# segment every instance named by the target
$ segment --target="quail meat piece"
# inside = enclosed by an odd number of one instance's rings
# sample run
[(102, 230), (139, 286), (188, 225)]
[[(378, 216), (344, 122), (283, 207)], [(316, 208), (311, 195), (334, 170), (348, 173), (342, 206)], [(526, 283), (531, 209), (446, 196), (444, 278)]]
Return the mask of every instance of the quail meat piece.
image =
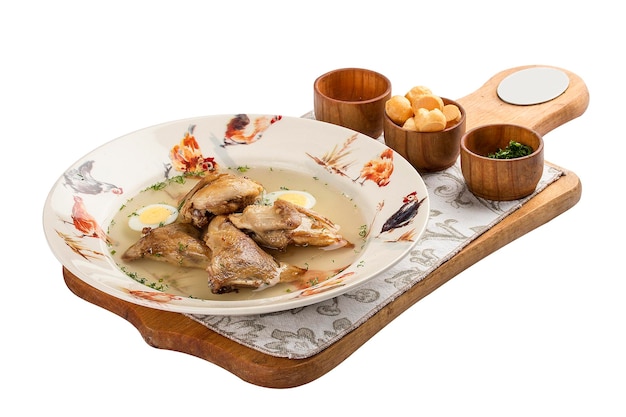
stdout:
[(128, 262), (139, 259), (151, 259), (157, 261), (166, 262), (178, 266), (205, 269), (209, 263), (211, 252), (202, 238), (200, 230), (188, 223), (177, 222), (156, 228), (145, 228), (142, 237), (134, 244), (128, 248), (122, 256), (123, 260)]
[(262, 249), (246, 234), (231, 223), (226, 215), (218, 215), (210, 222), (204, 238), (207, 245), (212, 251), (211, 260), (207, 268), (209, 289), (215, 294), (220, 294), (235, 291), (240, 288), (262, 288), (274, 286), (280, 282), (289, 282), (297, 280), (305, 276), (307, 270), (278, 261)]
[(254, 203), (261, 195), (263, 191), (262, 185), (248, 178), (228, 173), (221, 173), (213, 171), (207, 173), (183, 198), (180, 213), (183, 222), (190, 223), (199, 228), (204, 228), (214, 216), (233, 213), (241, 210), (247, 206)]
[(229, 215), (230, 221), (238, 228), (249, 234), (259, 245), (278, 250), (285, 250), (288, 245), (320, 247), (326, 249), (337, 249), (351, 244), (339, 234), (340, 227), (325, 217), (311, 210), (284, 200), (277, 199), (272, 206), (254, 205), (246, 207), (243, 212)]

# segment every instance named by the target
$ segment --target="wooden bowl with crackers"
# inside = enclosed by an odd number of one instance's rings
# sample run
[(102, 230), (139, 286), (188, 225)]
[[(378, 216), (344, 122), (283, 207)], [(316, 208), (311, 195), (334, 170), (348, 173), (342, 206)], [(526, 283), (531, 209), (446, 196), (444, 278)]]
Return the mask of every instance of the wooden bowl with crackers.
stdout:
[(461, 139), (466, 129), (466, 116), (465, 111), (459, 103), (452, 100), (434, 95), (426, 87), (414, 87), (404, 96), (395, 95), (388, 100), (384, 117), (384, 137), (386, 145), (393, 149), (406, 159), (420, 172), (441, 171), (455, 164), (459, 156)]

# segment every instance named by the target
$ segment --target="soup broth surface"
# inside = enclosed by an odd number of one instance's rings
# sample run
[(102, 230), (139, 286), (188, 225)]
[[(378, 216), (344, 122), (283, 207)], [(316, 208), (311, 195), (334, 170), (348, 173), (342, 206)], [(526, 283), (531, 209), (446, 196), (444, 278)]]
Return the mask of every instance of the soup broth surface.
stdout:
[[(180, 201), (199, 180), (192, 177), (184, 178), (184, 181), (174, 181), (183, 177), (177, 177), (165, 182), (165, 186), (150, 186), (127, 201), (114, 216), (108, 228), (109, 235), (115, 243), (111, 249), (111, 255), (122, 271), (132, 278), (154, 289), (185, 297), (214, 300), (241, 300), (267, 298), (280, 295), (295, 289), (291, 284), (283, 283), (261, 290), (242, 289), (238, 291), (220, 295), (212, 294), (208, 286), (208, 277), (205, 269), (186, 268), (148, 259), (142, 259), (129, 262), (122, 261), (121, 257), (128, 248), (140, 239), (142, 233), (131, 229), (128, 225), (128, 219), (135, 211), (149, 204), (163, 203), (178, 207)], [(315, 196), (316, 204), (310, 209), (330, 219), (340, 227), (340, 234), (354, 246), (331, 250), (325, 250), (315, 247), (289, 247), (284, 253), (263, 248), (278, 260), (308, 269), (329, 271), (347, 267), (354, 262), (362, 248), (364, 241), (361, 235), (366, 222), (363, 215), (352, 199), (323, 181), (297, 172), (265, 167), (248, 168), (244, 172), (230, 171), (252, 179), (263, 185), (267, 193), (284, 189), (305, 191)]]

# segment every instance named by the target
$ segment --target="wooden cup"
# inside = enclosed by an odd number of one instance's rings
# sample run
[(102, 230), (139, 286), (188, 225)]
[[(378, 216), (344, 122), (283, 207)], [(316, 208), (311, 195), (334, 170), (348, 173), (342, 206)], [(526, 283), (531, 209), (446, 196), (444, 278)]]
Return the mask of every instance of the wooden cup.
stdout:
[(349, 128), (374, 138), (379, 138), (383, 131), (383, 116), (385, 112), (385, 103), (391, 96), (391, 83), (388, 78), (381, 74), (371, 70), (356, 68), (345, 68), (331, 71), (318, 77), (314, 83), (314, 113), (317, 120), (331, 123)]
[(431, 172), (443, 170), (453, 165), (458, 160), (461, 139), (466, 130), (466, 112), (460, 104), (452, 100), (441, 97), (444, 104), (455, 104), (461, 112), (461, 118), (458, 123), (441, 131), (435, 132), (419, 132), (405, 129), (392, 121), (386, 113), (384, 117), (384, 136), (386, 145), (401, 155), (420, 172)]
[[(544, 166), (544, 144), (541, 135), (533, 130), (522, 126), (510, 124), (489, 124), (468, 131), (461, 140), (461, 165), (462, 173), (469, 190), (477, 196), (491, 200), (504, 201), (520, 199), (533, 193), (542, 175)], [(498, 159), (490, 158), (486, 155), (507, 147), (511, 140), (529, 146), (533, 149), (533, 153), (523, 157), (512, 159)]]

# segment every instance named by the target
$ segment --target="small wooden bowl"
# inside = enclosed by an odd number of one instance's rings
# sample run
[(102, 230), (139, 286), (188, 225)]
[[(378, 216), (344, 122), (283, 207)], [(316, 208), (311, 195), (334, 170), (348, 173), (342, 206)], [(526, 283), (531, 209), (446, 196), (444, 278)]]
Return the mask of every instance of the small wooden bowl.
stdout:
[(460, 151), (460, 145), (461, 139), (466, 129), (466, 112), (460, 104), (452, 100), (442, 97), (443, 104), (455, 104), (461, 110), (461, 120), (455, 125), (438, 132), (418, 132), (405, 129), (393, 122), (385, 112), (384, 119), (384, 136), (386, 145), (393, 149), (406, 159), (420, 172), (430, 172), (443, 170), (453, 165), (457, 161)]
[(385, 103), (391, 96), (391, 83), (388, 78), (381, 74), (371, 70), (356, 68), (344, 68), (331, 71), (318, 77), (314, 83), (314, 111), (316, 120), (327, 122), (346, 127), (374, 138), (379, 138), (383, 131), (383, 115), (385, 111)]
[[(544, 144), (541, 135), (533, 130), (522, 126), (510, 124), (491, 124), (472, 129), (465, 134), (461, 141), (461, 167), (463, 176), (470, 191), (479, 197), (491, 200), (504, 201), (520, 199), (533, 193), (542, 175), (544, 166)], [(498, 159), (490, 158), (486, 155), (507, 147), (511, 139), (534, 149), (532, 154), (523, 157), (512, 159)]]

